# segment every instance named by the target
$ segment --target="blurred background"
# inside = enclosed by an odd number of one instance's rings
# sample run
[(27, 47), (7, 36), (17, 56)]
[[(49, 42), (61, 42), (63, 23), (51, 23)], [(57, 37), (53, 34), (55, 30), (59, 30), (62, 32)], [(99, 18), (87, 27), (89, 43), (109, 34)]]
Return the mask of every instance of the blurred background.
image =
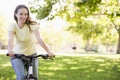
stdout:
[[(120, 0), (14, 0), (8, 1), (10, 0), (5, 0), (0, 3), (0, 50), (2, 51), (6, 51), (7, 49), (7, 44), (8, 34), (7, 30), (9, 25), (13, 20), (14, 22), (13, 15), (15, 7), (19, 4), (24, 4), (28, 6), (30, 10), (31, 16), (31, 17), (39, 23), (39, 30), (42, 37), (54, 52), (59, 53), (68, 52), (68, 53), (72, 52), (77, 53), (92, 53), (97, 53), (120, 54), (120, 9), (119, 4), (120, 6)], [(37, 49), (41, 51), (45, 51), (38, 45), (37, 44)]]

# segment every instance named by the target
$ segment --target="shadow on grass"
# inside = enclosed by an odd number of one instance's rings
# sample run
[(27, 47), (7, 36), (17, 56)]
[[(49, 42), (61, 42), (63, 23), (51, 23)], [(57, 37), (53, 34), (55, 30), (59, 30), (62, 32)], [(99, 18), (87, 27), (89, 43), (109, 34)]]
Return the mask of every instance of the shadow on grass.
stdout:
[(38, 79), (43, 80), (119, 80), (120, 78), (120, 60), (111, 59), (107, 59), (102, 57), (58, 57), (53, 61), (41, 61), (39, 69), (40, 73), (39, 76), (40, 78)]

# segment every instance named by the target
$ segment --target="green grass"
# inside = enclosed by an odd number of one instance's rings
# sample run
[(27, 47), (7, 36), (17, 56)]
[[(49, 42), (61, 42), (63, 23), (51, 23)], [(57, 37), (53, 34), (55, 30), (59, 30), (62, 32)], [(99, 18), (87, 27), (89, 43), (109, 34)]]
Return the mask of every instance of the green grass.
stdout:
[[(57, 57), (53, 60), (47, 60), (39, 59), (39, 80), (120, 80), (120, 59), (118, 58), (112, 58), (96, 56), (87, 56), (71, 57), (59, 56), (55, 56)], [(4, 55), (0, 55), (0, 80), (15, 80), (15, 75), (13, 70), (9, 61), (9, 58)]]

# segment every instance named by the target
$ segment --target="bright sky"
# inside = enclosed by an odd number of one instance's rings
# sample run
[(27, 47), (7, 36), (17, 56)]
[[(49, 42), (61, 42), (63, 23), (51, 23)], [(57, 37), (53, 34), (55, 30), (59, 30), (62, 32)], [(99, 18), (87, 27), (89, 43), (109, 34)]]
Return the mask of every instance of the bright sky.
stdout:
[(7, 20), (10, 21), (8, 20), (13, 20), (13, 15), (15, 7), (19, 4), (23, 4), (28, 5), (26, 4), (30, 1), (34, 1), (32, 0), (2, 0), (0, 3), (0, 15), (4, 15)]
[[(25, 4), (27, 6), (28, 5), (28, 2), (32, 2), (33, 0), (2, 0), (2, 2), (0, 2), (0, 15), (2, 15), (5, 16), (5, 18), (7, 23), (11, 22), (12, 20), (14, 20), (14, 15), (13, 14), (14, 14), (14, 10), (15, 10), (15, 8), (18, 4)], [(61, 26), (60, 24), (58, 24), (58, 22), (62, 24), (64, 24), (64, 22), (63, 21), (61, 21), (61, 19), (57, 19), (57, 22), (55, 22), (57, 27), (58, 25)], [(43, 3), (45, 2), (43, 0), (40, 0), (41, 5)], [(43, 24), (44, 24), (44, 21)], [(31, 16), (32, 17), (32, 16)], [(58, 20), (59, 20), (59, 21)], [(63, 22), (63, 23), (62, 22)]]

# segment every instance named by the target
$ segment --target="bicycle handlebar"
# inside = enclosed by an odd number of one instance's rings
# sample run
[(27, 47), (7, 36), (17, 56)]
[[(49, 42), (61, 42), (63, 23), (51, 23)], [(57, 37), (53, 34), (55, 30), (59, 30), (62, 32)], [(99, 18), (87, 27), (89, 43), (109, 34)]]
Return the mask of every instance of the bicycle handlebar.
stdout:
[[(21, 57), (29, 58), (33, 58), (42, 57), (44, 59), (54, 59), (52, 58), (56, 56), (54, 54), (53, 57), (51, 57), (47, 54), (43, 54), (31, 56), (32, 55), (28, 56), (27, 56), (23, 54), (15, 54), (13, 55), (17, 58), (23, 58)], [(9, 54), (6, 55), (9, 56)]]

